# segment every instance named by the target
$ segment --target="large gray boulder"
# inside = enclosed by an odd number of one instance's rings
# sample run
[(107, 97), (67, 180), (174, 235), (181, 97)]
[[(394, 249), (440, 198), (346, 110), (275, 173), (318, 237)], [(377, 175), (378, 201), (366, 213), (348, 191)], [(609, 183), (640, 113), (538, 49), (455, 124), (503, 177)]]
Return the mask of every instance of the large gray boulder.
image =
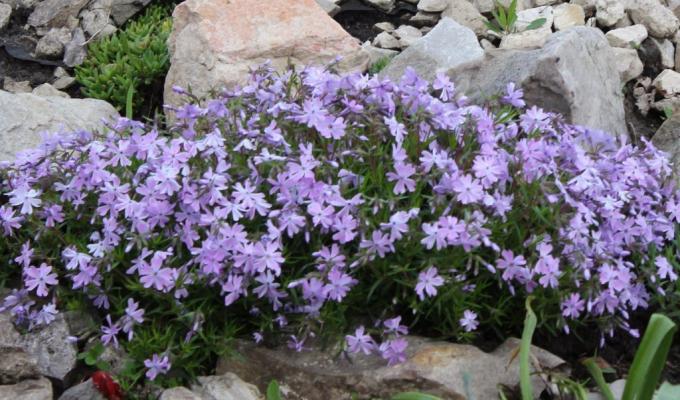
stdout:
[(414, 68), (422, 78), (432, 80), (438, 72), (445, 72), (464, 64), (482, 60), (484, 56), (484, 51), (481, 47), (474, 32), (466, 27), (449, 18), (443, 18), (440, 22), (426, 35), (410, 46), (391, 61), (381, 74), (396, 80), (400, 78), (408, 67)]
[[(406, 391), (422, 391), (449, 400), (478, 399), (497, 399), (499, 384), (515, 386), (519, 379), (519, 364), (516, 356), (520, 343), (518, 339), (510, 338), (490, 354), (473, 346), (429, 340), (417, 337), (408, 337), (407, 360), (391, 367), (378, 355), (352, 355), (350, 360), (337, 348), (324, 348), (312, 344), (302, 352), (297, 353), (287, 348), (269, 348), (242, 341), (235, 343), (238, 356), (219, 359), (217, 369), (218, 374), (232, 372), (264, 391), (271, 380), (276, 379), (289, 390), (289, 398), (302, 398), (309, 400), (346, 399), (351, 392), (359, 398), (389, 398), (398, 393)], [(532, 346), (532, 355), (535, 360), (532, 381), (537, 394), (545, 388), (540, 372), (552, 371), (556, 372), (566, 365), (564, 361), (546, 351)]]
[(118, 114), (113, 106), (104, 101), (92, 99), (68, 99), (60, 97), (43, 97), (27, 93), (15, 94), (0, 90), (0, 146), (0, 161), (11, 161), (19, 151), (35, 147), (40, 144), (44, 133), (66, 132), (83, 129), (94, 130), (103, 128), (102, 119), (118, 118)]
[(617, 136), (627, 135), (624, 111), (624, 100), (621, 81), (614, 54), (603, 33), (597, 29), (584, 27), (573, 28), (553, 34), (542, 48), (533, 50), (512, 50), (494, 49), (487, 51), (484, 59), (472, 65), (463, 65), (448, 72), (457, 85), (457, 89), (473, 99), (480, 100), (503, 92), (509, 82), (514, 82), (524, 90), (528, 105), (536, 105), (548, 111), (561, 113), (567, 122), (605, 131)]

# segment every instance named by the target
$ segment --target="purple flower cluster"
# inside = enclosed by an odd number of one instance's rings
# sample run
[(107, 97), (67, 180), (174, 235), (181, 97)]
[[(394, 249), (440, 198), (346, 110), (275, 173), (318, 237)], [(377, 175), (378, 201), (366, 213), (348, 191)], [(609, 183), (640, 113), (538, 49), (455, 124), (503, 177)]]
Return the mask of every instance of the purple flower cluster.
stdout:
[[(680, 221), (680, 195), (673, 184), (667, 159), (647, 142), (641, 147), (619, 143), (607, 134), (565, 124), (560, 117), (534, 107), (526, 110), (521, 91), (510, 85), (496, 108), (468, 104), (445, 76), (438, 76), (433, 87), (409, 69), (399, 83), (361, 74), (340, 76), (316, 67), (277, 75), (265, 67), (253, 72), (250, 83), (199, 105), (190, 104), (174, 109), (177, 121), (168, 134), (128, 119), (117, 120), (104, 135), (85, 132), (51, 137), (38, 148), (23, 153), (0, 169), (0, 230), (22, 276), (21, 288), (6, 298), (2, 309), (40, 325), (54, 317), (56, 286), (86, 295), (105, 315), (110, 313), (111, 279), (124, 279), (141, 287), (137, 293), (115, 292), (127, 306), (123, 315), (107, 315), (101, 340), (116, 345), (121, 334), (133, 341), (135, 327), (146, 323), (144, 293), (170, 297), (181, 304), (206, 287), (221, 297), (227, 310), (247, 303), (253, 316), (268, 312), (295, 317), (304, 324), (322, 318), (324, 307), (345, 302), (370, 312), (369, 288), (380, 279), (378, 290), (397, 288), (386, 300), (396, 308), (435, 300), (443, 291), (462, 298), (475, 290), (478, 279), (493, 280), (499, 288), (514, 294), (538, 292), (557, 300), (560, 323), (567, 329), (570, 320), (596, 317), (626, 328), (629, 311), (649, 306), (651, 292), (661, 292), (677, 275), (671, 259), (647, 257), (649, 248), (663, 249), (674, 239), (676, 223)], [(352, 352), (378, 352), (392, 364), (403, 360), (406, 343), (400, 319), (384, 321), (385, 333), (393, 336), (378, 346), (362, 327), (346, 339)], [(472, 331), (485, 322), (482, 309), (472, 304), (455, 311), (460, 331)], [(170, 368), (167, 359), (156, 356), (148, 361), (150, 379)], [(303, 340), (294, 339), (293, 347), (302, 348)]]

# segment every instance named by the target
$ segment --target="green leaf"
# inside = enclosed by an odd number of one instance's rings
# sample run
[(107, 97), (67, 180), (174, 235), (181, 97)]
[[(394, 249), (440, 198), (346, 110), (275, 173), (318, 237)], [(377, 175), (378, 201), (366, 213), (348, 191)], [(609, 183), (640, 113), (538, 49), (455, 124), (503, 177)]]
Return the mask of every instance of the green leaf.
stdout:
[(415, 392), (405, 392), (396, 395), (392, 397), (392, 400), (441, 400), (440, 398), (432, 395)]
[(539, 18), (537, 19), (532, 21), (526, 28), (526, 30), (534, 30), (539, 28), (543, 26), (547, 21), (547, 19), (545, 18)]
[(606, 382), (604, 378), (603, 373), (601, 369), (597, 364), (593, 358), (589, 358), (583, 361), (583, 365), (587, 368), (589, 372), (595, 381), (599, 389), (602, 396), (607, 400), (616, 400), (609, 386)]
[(128, 88), (126, 99), (126, 118), (131, 119), (133, 118), (133, 103), (134, 93), (135, 89), (133, 84), (131, 82)]
[(519, 359), (520, 367), (520, 387), (522, 400), (534, 400), (533, 393), (533, 387), (531, 381), (530, 358), (531, 345), (532, 339), (537, 323), (537, 318), (531, 307), (532, 296), (529, 296), (526, 300), (526, 314), (520, 347)]
[(507, 16), (508, 21), (507, 22), (507, 26), (508, 30), (512, 30), (514, 26), (517, 19), (517, 11), (516, 13), (517, 5), (517, 0), (513, 0), (510, 5), (508, 9)]
[(676, 324), (666, 316), (659, 314), (653, 314), (647, 327), (647, 329), (630, 368), (628, 377), (622, 398), (622, 400), (651, 400), (660, 378), (661, 373), (665, 364), (674, 334), (677, 328)]
[(266, 400), (282, 400), (280, 392), (279, 384), (276, 380), (272, 380), (269, 384), (267, 388), (266, 396)]

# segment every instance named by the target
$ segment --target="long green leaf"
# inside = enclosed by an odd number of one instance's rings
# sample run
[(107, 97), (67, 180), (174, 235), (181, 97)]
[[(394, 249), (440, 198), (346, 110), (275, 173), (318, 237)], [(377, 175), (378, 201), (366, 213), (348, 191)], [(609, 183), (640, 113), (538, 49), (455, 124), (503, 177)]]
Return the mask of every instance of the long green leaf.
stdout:
[(267, 388), (266, 396), (266, 400), (282, 400), (281, 397), (279, 385), (277, 381), (273, 379), (269, 384)]
[(623, 395), (621, 400), (651, 400), (658, 383), (662, 371), (665, 364), (672, 341), (673, 336), (677, 327), (675, 323), (666, 316), (659, 314), (653, 314), (648, 325), (640, 346), (637, 351), (629, 372)]
[(604, 378), (603, 373), (600, 367), (598, 366), (593, 358), (589, 358), (583, 361), (583, 365), (584, 364), (595, 381), (602, 395), (607, 400), (616, 400), (609, 386), (606, 382)]
[(539, 18), (534, 20), (524, 29), (527, 30), (534, 30), (539, 28), (543, 26), (547, 21), (547, 19), (545, 18)]
[(532, 296), (529, 296), (526, 300), (526, 314), (520, 348), (519, 358), (520, 368), (520, 387), (522, 398), (524, 400), (534, 400), (533, 393), (533, 388), (531, 380), (530, 357), (532, 339), (537, 323), (537, 318), (531, 307)]
[(134, 90), (134, 86), (131, 82), (128, 88), (126, 99), (126, 118), (131, 119), (133, 118), (133, 106)]
[(440, 398), (432, 395), (414, 392), (405, 392), (396, 395), (392, 397), (392, 400), (441, 400)]

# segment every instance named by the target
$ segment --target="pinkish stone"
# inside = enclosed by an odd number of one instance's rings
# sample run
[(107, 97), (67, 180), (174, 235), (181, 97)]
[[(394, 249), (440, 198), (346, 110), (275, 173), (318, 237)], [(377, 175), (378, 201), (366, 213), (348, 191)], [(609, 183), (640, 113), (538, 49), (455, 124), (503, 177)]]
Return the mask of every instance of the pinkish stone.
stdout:
[(359, 42), (348, 34), (343, 28), (323, 11), (314, 0), (187, 0), (176, 7), (173, 14), (173, 30), (168, 42), (171, 56), (171, 66), (165, 82), (165, 104), (178, 104), (181, 100), (171, 89), (173, 85), (191, 89), (193, 93), (201, 97), (207, 95), (211, 90), (245, 82), (250, 68), (270, 60), (275, 68), (281, 70), (290, 62), (296, 65), (325, 65), (341, 55), (342, 60), (338, 67), (339, 71), (364, 70), (368, 64), (368, 54), (362, 51)]

